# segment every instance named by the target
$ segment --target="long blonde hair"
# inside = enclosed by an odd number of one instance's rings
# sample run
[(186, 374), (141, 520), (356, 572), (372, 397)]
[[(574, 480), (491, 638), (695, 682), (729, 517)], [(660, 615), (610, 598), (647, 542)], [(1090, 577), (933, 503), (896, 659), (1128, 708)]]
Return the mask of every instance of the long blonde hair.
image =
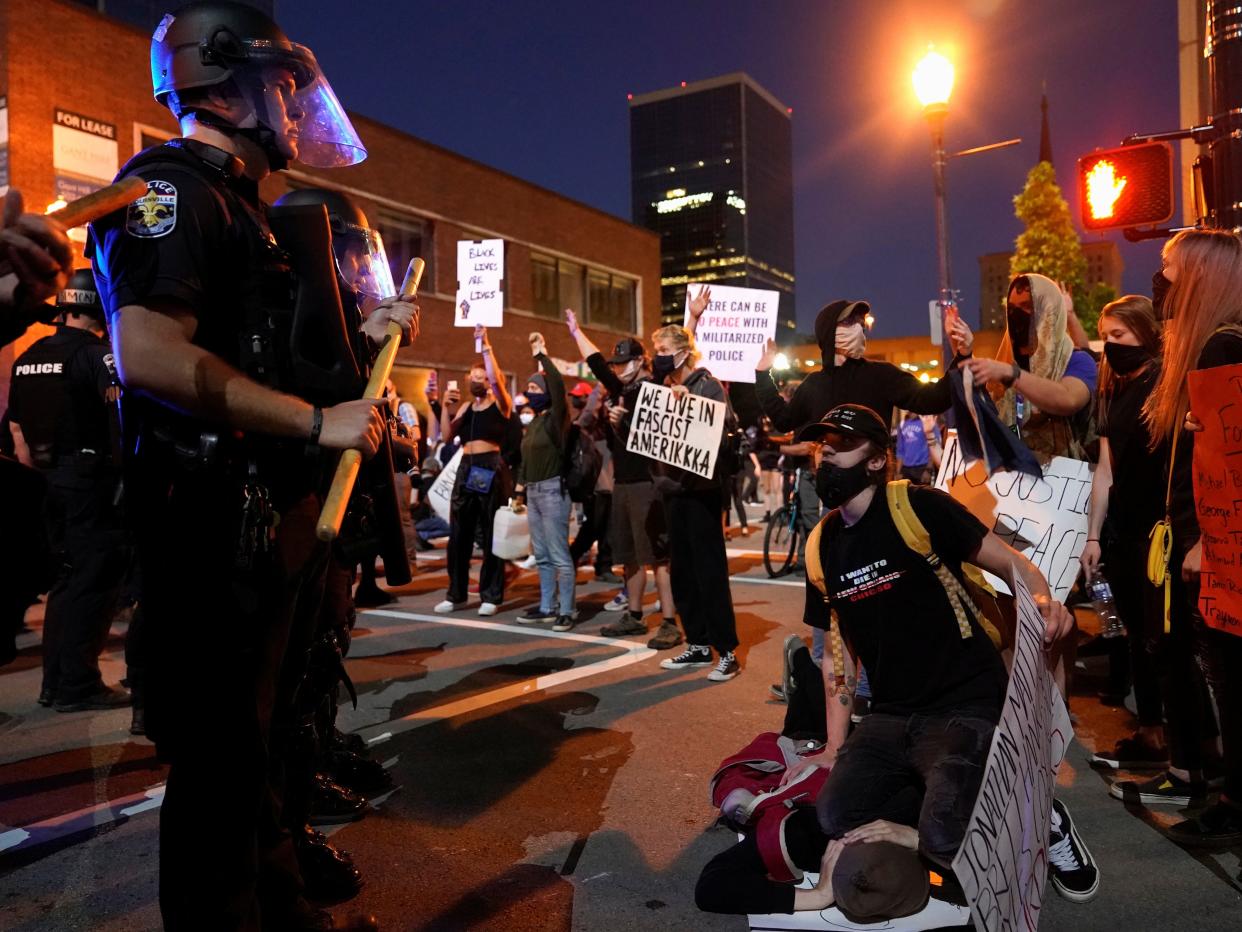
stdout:
[(1235, 233), (1218, 230), (1187, 230), (1179, 233), (1169, 240), (1162, 252), (1165, 259), (1175, 258), (1177, 273), (1164, 301), (1165, 327), (1163, 365), (1155, 389), (1144, 404), (1143, 415), (1147, 423), (1153, 447), (1179, 429), (1188, 408), (1187, 378), (1211, 335), (1223, 325), (1242, 323), (1242, 241)]
[(670, 324), (662, 327), (653, 332), (652, 337), (653, 346), (656, 340), (665, 340), (672, 344), (677, 352), (688, 351), (687, 363), (692, 368), (696, 367), (701, 357), (696, 345), (694, 335), (682, 326)]

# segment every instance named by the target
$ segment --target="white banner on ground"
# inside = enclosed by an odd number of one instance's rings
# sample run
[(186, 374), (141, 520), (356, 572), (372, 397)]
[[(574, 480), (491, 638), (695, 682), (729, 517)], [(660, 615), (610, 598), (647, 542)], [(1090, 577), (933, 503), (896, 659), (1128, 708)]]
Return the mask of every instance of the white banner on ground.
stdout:
[(708, 478), (712, 477), (720, 447), (726, 412), (725, 403), (690, 394), (680, 398), (670, 389), (648, 381), (640, 387), (627, 441), (627, 450)]
[(451, 523), (451, 504), (452, 492), (456, 476), (462, 456), (462, 452), (460, 448), (447, 465), (440, 472), (428, 490), (428, 497), (430, 505), (439, 517), (446, 522)]
[(1044, 621), (1028, 590), (1019, 578), (1016, 595), (1017, 621), (1015, 654), (1002, 713), (992, 741), (982, 783), (964, 838), (952, 867), (968, 898), (976, 928), (989, 932), (1035, 932), (1038, 926), (1047, 873), (1050, 815), (1057, 768), (1073, 735), (1067, 711), (1050, 673), (1043, 645)]
[[(1000, 471), (989, 478), (982, 460), (967, 465), (955, 431), (951, 431), (945, 445), (935, 487), (948, 492), (1005, 542), (1028, 557), (1042, 572), (1056, 600), (1064, 601), (1079, 574), (1079, 559), (1088, 535), (1088, 514), (1093, 466), (1085, 462), (1057, 456), (1045, 467), (1042, 480), (1017, 472)], [(1009, 592), (1007, 583), (989, 573), (987, 578), (998, 591)]]
[(504, 241), (500, 239), (478, 241), (457, 241), (457, 286), (454, 321), (456, 327), (472, 327), (479, 323), (489, 327), (503, 326), (504, 293), (503, 288), (504, 272)]
[[(702, 364), (717, 378), (724, 381), (753, 383), (755, 379), (755, 366), (763, 353), (767, 340), (775, 337), (780, 296), (778, 291), (715, 285), (711, 287), (710, 303), (699, 319), (694, 337), (702, 356)], [(692, 283), (687, 288), (684, 325), (688, 326), (690, 318), (689, 304), (692, 295), (697, 296), (704, 284)]]

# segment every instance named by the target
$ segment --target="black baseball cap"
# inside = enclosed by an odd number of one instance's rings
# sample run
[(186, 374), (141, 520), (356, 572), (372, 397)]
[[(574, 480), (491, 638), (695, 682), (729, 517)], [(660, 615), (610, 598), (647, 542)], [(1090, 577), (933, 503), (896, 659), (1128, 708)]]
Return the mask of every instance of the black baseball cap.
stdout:
[(877, 413), (869, 407), (855, 404), (843, 404), (832, 409), (817, 423), (808, 425), (800, 430), (795, 438), (797, 442), (813, 441), (820, 442), (829, 434), (857, 437), (870, 440), (882, 448), (887, 448), (890, 439), (888, 427)]
[(615, 345), (613, 356), (607, 361), (611, 364), (619, 364), (643, 358), (645, 351), (640, 341), (632, 337), (628, 337), (621, 340)]

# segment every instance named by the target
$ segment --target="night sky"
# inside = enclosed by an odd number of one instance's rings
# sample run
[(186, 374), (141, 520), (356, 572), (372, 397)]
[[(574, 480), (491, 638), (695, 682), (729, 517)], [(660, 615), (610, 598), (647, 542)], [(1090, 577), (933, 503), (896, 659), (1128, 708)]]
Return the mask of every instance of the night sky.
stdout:
[[(1118, 143), (1127, 133), (1178, 128), (1176, 5), (1172, 0), (653, 0), (521, 3), (492, 0), (348, 4), (335, 0), (277, 0), (277, 15), (292, 38), (311, 46), (346, 107), (629, 220), (628, 93), (641, 93), (738, 70), (745, 71), (793, 109), (797, 305), (800, 329), (808, 331), (818, 307), (836, 297), (867, 298), (877, 313), (876, 337), (926, 332), (928, 300), (935, 297), (936, 271), (928, 131), (911, 86), (910, 71), (930, 42), (956, 62), (957, 75), (946, 133), (950, 152), (1022, 135), (1020, 147), (950, 161), (948, 179), (952, 274), (968, 322), (978, 320), (978, 255), (1010, 249), (1021, 228), (1011, 206), (1038, 154), (1040, 92), (1046, 81), (1056, 173), (1077, 216), (1074, 173), (1076, 157)], [(1121, 244), (1127, 291), (1147, 293), (1160, 244), (1127, 245), (1119, 234), (1107, 234)]]

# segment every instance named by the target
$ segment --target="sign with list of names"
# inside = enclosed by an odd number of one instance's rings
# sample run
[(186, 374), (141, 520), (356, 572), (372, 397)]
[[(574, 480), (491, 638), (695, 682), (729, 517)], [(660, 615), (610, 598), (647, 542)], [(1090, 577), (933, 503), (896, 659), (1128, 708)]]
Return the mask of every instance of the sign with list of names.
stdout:
[[(721, 381), (754, 383), (755, 367), (764, 351), (767, 340), (775, 338), (780, 293), (776, 291), (727, 286), (711, 285), (710, 290), (710, 303), (699, 318), (695, 333), (696, 344), (702, 355), (702, 365)], [(691, 295), (697, 296), (704, 284), (689, 284), (687, 291), (684, 323), (689, 327)]]
[[(1191, 372), (1188, 380), (1191, 408), (1203, 425), (1203, 430), (1195, 434), (1193, 453), (1194, 491), (1202, 546), (1199, 605), (1204, 621), (1212, 628), (1242, 637), (1242, 575), (1239, 571), (1242, 551), (1242, 365), (1232, 365)], [(1170, 567), (1170, 572), (1179, 572), (1181, 567)]]
[(457, 241), (457, 287), (454, 321), (456, 327), (474, 327), (477, 323), (490, 327), (503, 326), (504, 294), (504, 239), (491, 239), (478, 241)]

